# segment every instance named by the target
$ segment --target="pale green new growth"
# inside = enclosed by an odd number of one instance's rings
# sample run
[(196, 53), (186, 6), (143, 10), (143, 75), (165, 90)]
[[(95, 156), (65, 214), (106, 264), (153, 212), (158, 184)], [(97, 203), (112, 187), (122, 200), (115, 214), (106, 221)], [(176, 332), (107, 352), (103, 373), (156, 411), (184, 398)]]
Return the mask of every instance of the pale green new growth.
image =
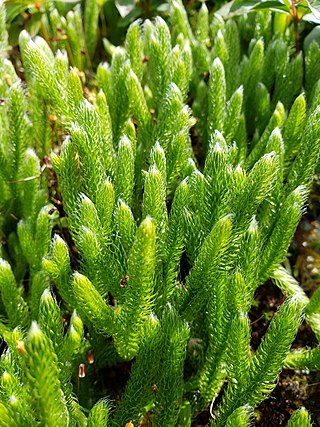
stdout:
[(250, 418), (252, 412), (252, 408), (248, 405), (246, 405), (240, 407), (233, 412), (228, 418), (226, 423), (226, 427), (247, 427), (249, 426)]
[[(118, 333), (115, 338), (119, 354), (128, 359), (132, 358), (137, 352), (144, 322), (149, 315), (152, 307), (154, 295), (154, 284), (156, 253), (156, 227), (151, 219), (148, 216), (141, 224), (137, 231), (136, 236), (128, 257), (128, 265), (127, 274), (128, 278), (125, 293), (125, 300), (119, 315), (121, 339)], [(134, 324), (131, 319), (135, 319)]]
[(52, 426), (58, 422), (61, 427), (69, 425), (69, 415), (66, 406), (66, 402), (59, 381), (59, 370), (57, 362), (57, 357), (54, 352), (50, 340), (41, 330), (36, 322), (33, 322), (25, 342), (25, 354), (23, 354), (23, 358), (24, 374), (29, 390), (35, 401), (35, 407), (38, 417), (44, 425)]
[(288, 427), (312, 427), (312, 422), (311, 424), (310, 416), (305, 408), (302, 408), (295, 411), (290, 418), (288, 423)]
[(94, 328), (99, 331), (103, 331), (107, 335), (112, 335), (114, 332), (114, 322), (115, 314), (111, 307), (107, 305), (92, 283), (84, 276), (79, 273), (75, 273), (73, 280), (73, 292), (79, 307), (84, 315), (92, 320)]
[(18, 287), (10, 265), (6, 260), (0, 259), (0, 293), (3, 304), (7, 315), (12, 327), (20, 326), (25, 327), (28, 322), (28, 311), (27, 306), (21, 294), (22, 290)]
[(109, 413), (108, 401), (101, 400), (94, 405), (89, 414), (88, 420), (87, 423), (87, 427), (104, 427), (108, 425)]
[(99, 2), (95, 0), (90, 0), (85, 2), (84, 20), (84, 24), (85, 40), (88, 53), (91, 59), (93, 57), (95, 52), (98, 36), (97, 31), (98, 33), (98, 28), (99, 6)]
[(221, 61), (217, 57), (213, 63), (210, 70), (210, 74), (208, 96), (208, 138), (212, 137), (214, 130), (218, 130), (222, 133), (224, 129), (224, 125), (223, 114), (224, 110), (226, 101), (225, 75), (224, 68)]

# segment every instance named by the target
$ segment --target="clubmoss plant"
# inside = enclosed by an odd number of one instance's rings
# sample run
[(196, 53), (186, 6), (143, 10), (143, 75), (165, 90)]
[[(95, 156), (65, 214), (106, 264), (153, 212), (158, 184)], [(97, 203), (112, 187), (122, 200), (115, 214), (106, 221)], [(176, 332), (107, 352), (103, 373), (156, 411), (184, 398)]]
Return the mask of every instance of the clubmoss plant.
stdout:
[[(156, 427), (189, 426), (201, 411), (210, 408), (212, 426), (249, 426), (256, 406), (273, 390), (282, 367), (319, 369), (319, 349), (288, 352), (303, 318), (320, 337), (319, 292), (309, 298), (282, 264), (305, 206), (320, 152), (320, 86), (313, 74), (318, 52), (313, 44), (306, 54), (307, 73), (303, 74), (303, 54), (293, 56), (289, 44), (277, 34), (270, 38), (271, 13), (256, 18), (255, 39), (246, 44), (245, 19), (225, 21), (217, 15), (211, 17), (203, 3), (193, 29), (181, 1), (170, 2), (172, 28), (161, 18), (131, 24), (123, 47), (108, 46), (112, 53), (111, 61), (99, 63), (89, 91), (76, 68), (94, 70), (98, 3), (88, 0), (83, 18), (77, 5), (64, 17), (55, 9), (47, 14), (53, 32), (57, 21), (64, 23), (72, 55), (51, 48), (42, 37), (33, 38), (24, 30), (19, 39), (27, 92), (5, 55), (0, 57), (1, 72), (10, 70), (10, 78), (1, 80), (0, 90), (5, 103), (0, 108), (2, 129), (0, 150), (2, 254), (0, 265), (0, 333), (7, 345), (0, 359), (0, 426), (138, 426), (143, 420)], [(256, 351), (251, 350), (250, 310), (258, 287), (270, 279), (285, 293), (284, 301), (272, 320)], [(302, 408), (293, 415), (288, 425), (310, 425), (308, 413)], [(0, 4), (0, 44), (6, 50), (5, 7)], [(117, 385), (110, 385), (110, 374), (125, 372)], [(85, 28), (85, 38), (73, 31)], [(80, 56), (85, 42), (88, 57)]]

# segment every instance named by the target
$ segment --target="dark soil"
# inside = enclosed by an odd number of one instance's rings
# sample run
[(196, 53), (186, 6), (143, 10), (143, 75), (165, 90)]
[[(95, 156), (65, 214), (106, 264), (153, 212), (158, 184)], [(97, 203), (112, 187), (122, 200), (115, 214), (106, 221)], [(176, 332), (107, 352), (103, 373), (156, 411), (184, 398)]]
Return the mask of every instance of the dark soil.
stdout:
[(320, 381), (320, 372), (313, 372), (308, 374), (285, 369), (281, 374), (278, 383), (276, 387), (268, 399), (263, 402), (256, 410), (256, 426), (269, 427), (285, 426), (293, 411), (304, 406), (308, 410), (311, 415), (314, 426), (320, 426), (320, 412), (319, 403)]

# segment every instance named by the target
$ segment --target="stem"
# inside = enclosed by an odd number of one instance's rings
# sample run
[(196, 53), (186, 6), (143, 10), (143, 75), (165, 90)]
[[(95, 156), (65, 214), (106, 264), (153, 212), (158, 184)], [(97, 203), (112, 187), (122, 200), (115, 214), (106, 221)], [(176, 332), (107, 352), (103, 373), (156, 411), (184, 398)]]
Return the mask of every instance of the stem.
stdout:
[(297, 56), (299, 52), (300, 48), (299, 43), (299, 18), (295, 5), (295, 1), (293, 0), (291, 0), (291, 5), (292, 17), (294, 26), (294, 30), (295, 48), (295, 55)]
[(294, 20), (294, 28), (295, 46), (295, 52), (296, 56), (298, 55), (300, 50), (299, 35), (299, 20)]
[(47, 32), (44, 24), (42, 20), (40, 21), (40, 25), (43, 37), (49, 46), (52, 47), (50, 43), (50, 39)]
[(102, 35), (103, 37), (107, 37), (108, 35), (107, 25), (103, 9), (103, 7), (99, 7), (99, 13), (101, 21), (102, 27)]

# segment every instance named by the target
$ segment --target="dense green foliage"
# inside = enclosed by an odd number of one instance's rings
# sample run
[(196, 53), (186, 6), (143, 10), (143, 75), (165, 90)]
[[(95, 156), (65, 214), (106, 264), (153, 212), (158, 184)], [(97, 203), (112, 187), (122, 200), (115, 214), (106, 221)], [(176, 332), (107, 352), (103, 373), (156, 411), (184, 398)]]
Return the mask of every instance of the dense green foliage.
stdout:
[[(67, 38), (49, 46), (44, 38), (22, 31), (19, 40), (25, 83), (21, 82), (8, 55), (4, 4), (0, 4), (0, 99), (0, 189), (1, 226), (0, 295), (0, 333), (6, 345), (0, 360), (0, 426), (137, 426), (143, 418), (156, 427), (191, 426), (191, 421), (210, 405), (211, 426), (248, 426), (256, 407), (273, 390), (282, 367), (320, 369), (319, 348), (290, 352), (290, 347), (304, 317), (320, 340), (320, 292), (310, 298), (282, 264), (306, 203), (320, 151), (320, 84), (318, 76), (320, 49), (316, 42), (295, 56), (293, 51), (294, 27), (273, 34), (274, 17), (269, 10), (226, 20), (217, 14), (210, 16), (205, 3), (190, 23), (181, 0), (170, 1), (170, 25), (160, 17), (130, 25), (123, 48), (104, 41), (110, 60), (96, 65), (98, 2), (86, 1), (83, 13), (78, 5), (66, 12), (50, 1), (43, 19), (42, 35), (56, 36), (62, 28)], [(271, 278), (286, 297), (257, 348), (252, 350), (249, 314), (257, 288)], [(303, 408), (293, 414), (289, 426), (311, 426), (307, 411)], [(117, 372), (130, 366), (130, 372), (115, 385), (107, 381), (110, 372)]]

